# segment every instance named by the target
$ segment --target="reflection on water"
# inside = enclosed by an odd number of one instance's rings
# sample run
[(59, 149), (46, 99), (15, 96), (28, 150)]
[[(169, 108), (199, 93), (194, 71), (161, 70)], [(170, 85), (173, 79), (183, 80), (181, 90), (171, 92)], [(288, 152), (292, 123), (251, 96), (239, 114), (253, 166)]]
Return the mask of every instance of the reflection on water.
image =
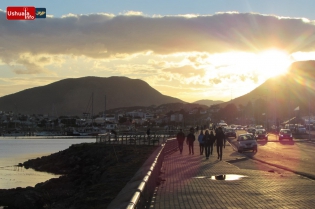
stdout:
[(203, 176), (193, 177), (196, 178), (208, 179), (215, 180), (223, 180), (228, 181), (239, 180), (244, 177), (248, 177), (247, 176), (234, 174), (224, 174), (224, 175), (208, 176)]
[(24, 162), (28, 160), (47, 155), (66, 149), (73, 144), (86, 143), (95, 143), (96, 139), (94, 138), (88, 138), (50, 139), (38, 137), (26, 138), (20, 138), (0, 137), (0, 189), (6, 189), (20, 187), (34, 186), (38, 183), (43, 182), (52, 178), (57, 178), (60, 176), (43, 172), (38, 172), (32, 169), (26, 169), (21, 167), (13, 166)]
[(22, 167), (14, 166), (9, 166), (5, 167), (1, 167), (0, 170), (0, 189), (7, 189), (19, 187), (35, 186), (37, 183), (44, 182), (52, 178), (57, 178), (61, 175), (56, 175), (48, 173), (42, 172), (38, 172), (32, 169), (26, 169)]

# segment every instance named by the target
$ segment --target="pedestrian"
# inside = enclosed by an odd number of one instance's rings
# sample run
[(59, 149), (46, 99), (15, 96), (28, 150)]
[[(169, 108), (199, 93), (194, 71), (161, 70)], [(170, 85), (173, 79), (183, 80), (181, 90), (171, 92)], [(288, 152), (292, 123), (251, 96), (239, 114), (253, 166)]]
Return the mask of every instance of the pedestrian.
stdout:
[(186, 141), (189, 146), (189, 154), (195, 155), (194, 154), (194, 140), (195, 142), (194, 128), (190, 128), (190, 132), (187, 136)]
[(222, 150), (225, 138), (225, 133), (224, 135), (223, 131), (221, 127), (219, 127), (215, 136), (216, 140), (217, 150), (218, 155), (218, 159), (222, 160), (222, 154), (223, 156)]
[(210, 131), (206, 130), (203, 139), (205, 146), (205, 151), (206, 159), (209, 159), (210, 151), (210, 137), (209, 132)]
[(149, 140), (150, 136), (150, 128), (148, 128), (146, 133)]
[(200, 155), (203, 155), (204, 147), (204, 142), (203, 137), (204, 139), (203, 129), (202, 131), (201, 129), (200, 134), (198, 137), (199, 144), (200, 150)]
[(214, 131), (210, 131), (210, 155), (214, 154), (213, 153), (213, 148), (215, 140), (215, 136), (213, 132)]
[(112, 132), (110, 133), (114, 134), (115, 139), (117, 142), (117, 133), (114, 129), (110, 131)]
[(183, 144), (185, 140), (185, 135), (182, 130), (181, 128), (180, 131), (178, 133), (176, 138), (177, 138), (178, 143), (178, 147), (180, 151), (180, 154), (182, 154), (183, 148)]

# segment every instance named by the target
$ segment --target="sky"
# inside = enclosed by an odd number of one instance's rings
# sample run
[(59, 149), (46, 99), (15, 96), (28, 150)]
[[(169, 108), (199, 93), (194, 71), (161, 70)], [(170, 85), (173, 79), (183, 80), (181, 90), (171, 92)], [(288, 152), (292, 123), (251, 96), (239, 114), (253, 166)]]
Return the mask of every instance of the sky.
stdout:
[[(69, 0), (40, 1), (30, 0), (0, 0), (0, 97), (38, 86), (43, 86), (67, 78), (78, 78), (88, 76), (106, 77), (115, 76), (124, 76), (136, 79), (141, 79), (163, 94), (175, 97), (188, 102), (204, 99), (228, 101), (233, 98), (246, 94), (270, 78), (284, 74), (293, 61), (315, 60), (315, 0), (266, 0), (262, 1), (254, 0), (184, 0), (178, 1), (118, 0), (114, 1), (100, 0), (79, 1)], [(15, 21), (6, 19), (6, 10), (7, 6), (30, 6), (46, 8), (48, 18), (29, 21)]]

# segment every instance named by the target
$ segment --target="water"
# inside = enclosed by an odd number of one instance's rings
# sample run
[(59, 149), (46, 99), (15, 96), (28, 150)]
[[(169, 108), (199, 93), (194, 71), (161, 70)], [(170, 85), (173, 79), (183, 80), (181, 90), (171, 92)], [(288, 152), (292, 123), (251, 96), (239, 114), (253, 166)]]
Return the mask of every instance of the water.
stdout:
[(201, 176), (195, 177), (193, 178), (204, 179), (219, 180), (228, 181), (239, 180), (245, 177), (246, 177), (248, 176), (233, 174), (222, 174), (224, 175), (208, 176)]
[(86, 143), (84, 142), (93, 143), (97, 140), (95, 138), (57, 138), (31, 137), (27, 138), (4, 137), (0, 137), (0, 189), (6, 189), (20, 187), (34, 186), (38, 183), (43, 182), (49, 179), (60, 177), (56, 175), (43, 172), (38, 172), (32, 169), (27, 169), (15, 166), (24, 162), (28, 160), (47, 155), (66, 149), (73, 144)]

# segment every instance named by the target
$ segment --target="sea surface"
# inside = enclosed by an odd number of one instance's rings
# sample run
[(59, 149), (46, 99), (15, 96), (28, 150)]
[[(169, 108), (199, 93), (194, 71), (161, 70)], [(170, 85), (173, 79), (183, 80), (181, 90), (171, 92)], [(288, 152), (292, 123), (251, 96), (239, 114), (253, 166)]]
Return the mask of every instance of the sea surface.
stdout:
[(43, 182), (52, 178), (57, 178), (60, 176), (44, 172), (38, 172), (32, 169), (26, 169), (23, 167), (18, 167), (17, 165), (31, 159), (44, 156), (49, 155), (56, 152), (61, 151), (66, 149), (73, 144), (88, 143), (95, 143), (96, 141), (95, 137), (91, 138), (77, 138), (71, 137), (68, 138), (62, 137), (3, 137), (0, 136), (0, 189), (7, 189), (19, 187), (35, 186), (38, 183)]

